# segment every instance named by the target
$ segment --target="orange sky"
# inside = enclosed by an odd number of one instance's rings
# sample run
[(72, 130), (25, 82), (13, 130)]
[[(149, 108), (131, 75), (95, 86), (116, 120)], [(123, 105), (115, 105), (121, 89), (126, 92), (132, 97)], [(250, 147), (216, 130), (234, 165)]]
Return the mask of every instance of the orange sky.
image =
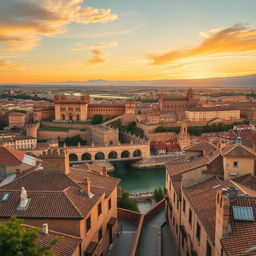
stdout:
[[(232, 13), (229, 12), (229, 5), (220, 0), (207, 4), (202, 0), (194, 0), (193, 5), (187, 0), (182, 0), (178, 3), (173, 0), (161, 0), (157, 3), (152, 0), (141, 0), (137, 5), (135, 0), (123, 3), (112, 0), (105, 2), (98, 0), (91, 1), (77, 0), (37, 0), (33, 1), (25, 0), (12, 0), (1, 3), (0, 14), (0, 83), (24, 83), (74, 81), (81, 81), (101, 79), (110, 80), (148, 80), (171, 79), (186, 79), (220, 77), (255, 74), (256, 66), (256, 40), (255, 15), (253, 11), (256, 7), (255, 1), (248, 0), (246, 7), (241, 0), (234, 0)], [(221, 9), (217, 20), (214, 14)], [(192, 14), (192, 19), (185, 18)]]

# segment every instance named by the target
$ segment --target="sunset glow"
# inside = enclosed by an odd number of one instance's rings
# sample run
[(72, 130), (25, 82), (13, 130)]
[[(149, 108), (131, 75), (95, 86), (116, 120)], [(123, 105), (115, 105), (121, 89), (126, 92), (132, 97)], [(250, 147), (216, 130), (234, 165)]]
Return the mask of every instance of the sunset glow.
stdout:
[(213, 1), (197, 0), (193, 1), (187, 0), (176, 1), (172, 0), (162, 0), (158, 1), (148, 0), (132, 1), (100, 0), (0, 0), (0, 83), (21, 83), (81, 81), (101, 79), (110, 80), (144, 80), (177, 79), (191, 79), (235, 76), (255, 74), (256, 66), (256, 22), (255, 18), (256, 2), (252, 0), (245, 1), (241, 0), (226, 1), (220, 0)]

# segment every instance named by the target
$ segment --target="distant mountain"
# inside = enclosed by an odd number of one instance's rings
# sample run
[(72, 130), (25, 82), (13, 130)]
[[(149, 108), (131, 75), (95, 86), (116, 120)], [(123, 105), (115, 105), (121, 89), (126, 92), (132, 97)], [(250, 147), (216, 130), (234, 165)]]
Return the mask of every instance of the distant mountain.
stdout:
[(177, 80), (173, 79), (161, 80), (153, 80), (131, 81), (112, 81), (104, 80), (98, 79), (100, 80), (78, 81), (54, 82), (45, 82), (34, 84), (8, 84), (13, 86), (17, 85), (22, 86), (22, 85), (47, 86), (51, 85), (76, 86), (139, 86), (162, 87), (176, 87), (180, 86), (185, 87), (183, 86), (204, 87), (256, 87), (256, 74), (252, 75), (231, 77), (212, 78), (204, 79), (186, 79)]

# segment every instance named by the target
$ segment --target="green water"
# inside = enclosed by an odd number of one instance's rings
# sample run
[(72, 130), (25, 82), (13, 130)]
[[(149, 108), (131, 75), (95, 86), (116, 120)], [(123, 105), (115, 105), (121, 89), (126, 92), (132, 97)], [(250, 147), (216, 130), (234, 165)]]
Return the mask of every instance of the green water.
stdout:
[(115, 164), (115, 168), (116, 170), (114, 172), (110, 173), (111, 176), (116, 177), (121, 179), (121, 181), (119, 185), (129, 192), (153, 192), (155, 188), (160, 186), (164, 186), (165, 182), (165, 169), (166, 168), (162, 167), (143, 169), (138, 169), (129, 167), (126, 163), (122, 162)]

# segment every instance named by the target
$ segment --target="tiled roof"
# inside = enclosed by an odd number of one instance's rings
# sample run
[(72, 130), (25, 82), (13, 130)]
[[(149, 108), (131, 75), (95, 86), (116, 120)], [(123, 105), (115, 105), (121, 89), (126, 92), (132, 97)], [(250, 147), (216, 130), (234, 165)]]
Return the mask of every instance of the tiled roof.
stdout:
[[(0, 202), (0, 216), (7, 217), (14, 215), (19, 217), (40, 218), (38, 217), (51, 218), (84, 218), (90, 210), (105, 193), (108, 197), (112, 191), (113, 191), (120, 181), (120, 180), (112, 177), (100, 175), (92, 172), (75, 168), (71, 168), (71, 173), (67, 174), (45, 171), (35, 171), (22, 176), (16, 179), (10, 183), (0, 188), (0, 199), (5, 192), (10, 192), (10, 196), (6, 202)], [(21, 187), (23, 187), (27, 190), (28, 198), (31, 198), (27, 210), (17, 210), (20, 200)], [(94, 195), (91, 199), (81, 193), (81, 189), (85, 191), (83, 182), (85, 177), (89, 177), (91, 181), (91, 191)]]
[(203, 141), (201, 142), (187, 146), (184, 150), (187, 151), (204, 151), (208, 153), (211, 152), (213, 152), (218, 149), (216, 146), (211, 143), (207, 141)]
[(179, 199), (181, 199), (182, 192), (181, 189), (181, 183), (182, 177), (181, 175), (177, 175), (175, 176), (171, 176), (170, 179), (176, 193)]
[(248, 188), (256, 191), (256, 177), (250, 174), (246, 174), (246, 175), (241, 176), (233, 179), (234, 182), (241, 184), (244, 186)]
[[(49, 229), (48, 234), (45, 234), (41, 232), (39, 233), (40, 235), (38, 241), (39, 245), (42, 246), (49, 246), (54, 239), (59, 239), (59, 240), (53, 247), (52, 252), (53, 252), (55, 256), (72, 256), (74, 252), (81, 243), (82, 240), (78, 237), (73, 236), (66, 234), (50, 230)], [(38, 228), (33, 226), (27, 225), (23, 225), (27, 228)]]
[[(249, 250), (256, 246), (256, 221), (242, 221), (234, 220), (232, 211), (231, 207), (230, 214), (230, 219), (232, 228), (232, 232), (225, 238), (221, 240), (224, 248), (228, 256), (233, 256), (256, 255), (256, 251), (249, 253), (245, 253)], [(239, 206), (252, 207), (253, 209), (254, 219), (256, 219), (256, 197), (242, 196), (243, 197), (238, 197), (238, 199), (232, 202), (231, 201), (231, 206)]]
[(227, 181), (223, 181), (215, 177), (208, 179), (193, 185), (187, 187), (183, 187), (183, 191), (184, 193), (191, 203), (194, 209), (199, 217), (207, 232), (209, 233), (212, 240), (214, 242), (215, 233), (216, 213), (216, 195), (218, 191), (222, 188), (233, 186), (231, 182)]
[(207, 171), (209, 164), (211, 167), (213, 171), (214, 169), (214, 173), (219, 173), (222, 171), (221, 166), (219, 171), (218, 169), (218, 165), (214, 164), (211, 165), (219, 156), (220, 155), (219, 150), (215, 150), (214, 152), (210, 152), (209, 155), (205, 154), (205, 156), (198, 156), (193, 158), (189, 160), (186, 160), (182, 162), (171, 162), (166, 164), (166, 169), (169, 175), (171, 176), (184, 173), (185, 172), (195, 169), (200, 167), (207, 166)]
[(22, 163), (24, 156), (24, 152), (21, 151), (8, 148), (0, 147), (0, 166), (9, 165), (16, 165)]
[(256, 152), (251, 148), (247, 147), (243, 145), (240, 146), (235, 144), (236, 145), (233, 145), (227, 146), (221, 149), (221, 152), (223, 156), (234, 156), (247, 157), (251, 157), (256, 156)]

